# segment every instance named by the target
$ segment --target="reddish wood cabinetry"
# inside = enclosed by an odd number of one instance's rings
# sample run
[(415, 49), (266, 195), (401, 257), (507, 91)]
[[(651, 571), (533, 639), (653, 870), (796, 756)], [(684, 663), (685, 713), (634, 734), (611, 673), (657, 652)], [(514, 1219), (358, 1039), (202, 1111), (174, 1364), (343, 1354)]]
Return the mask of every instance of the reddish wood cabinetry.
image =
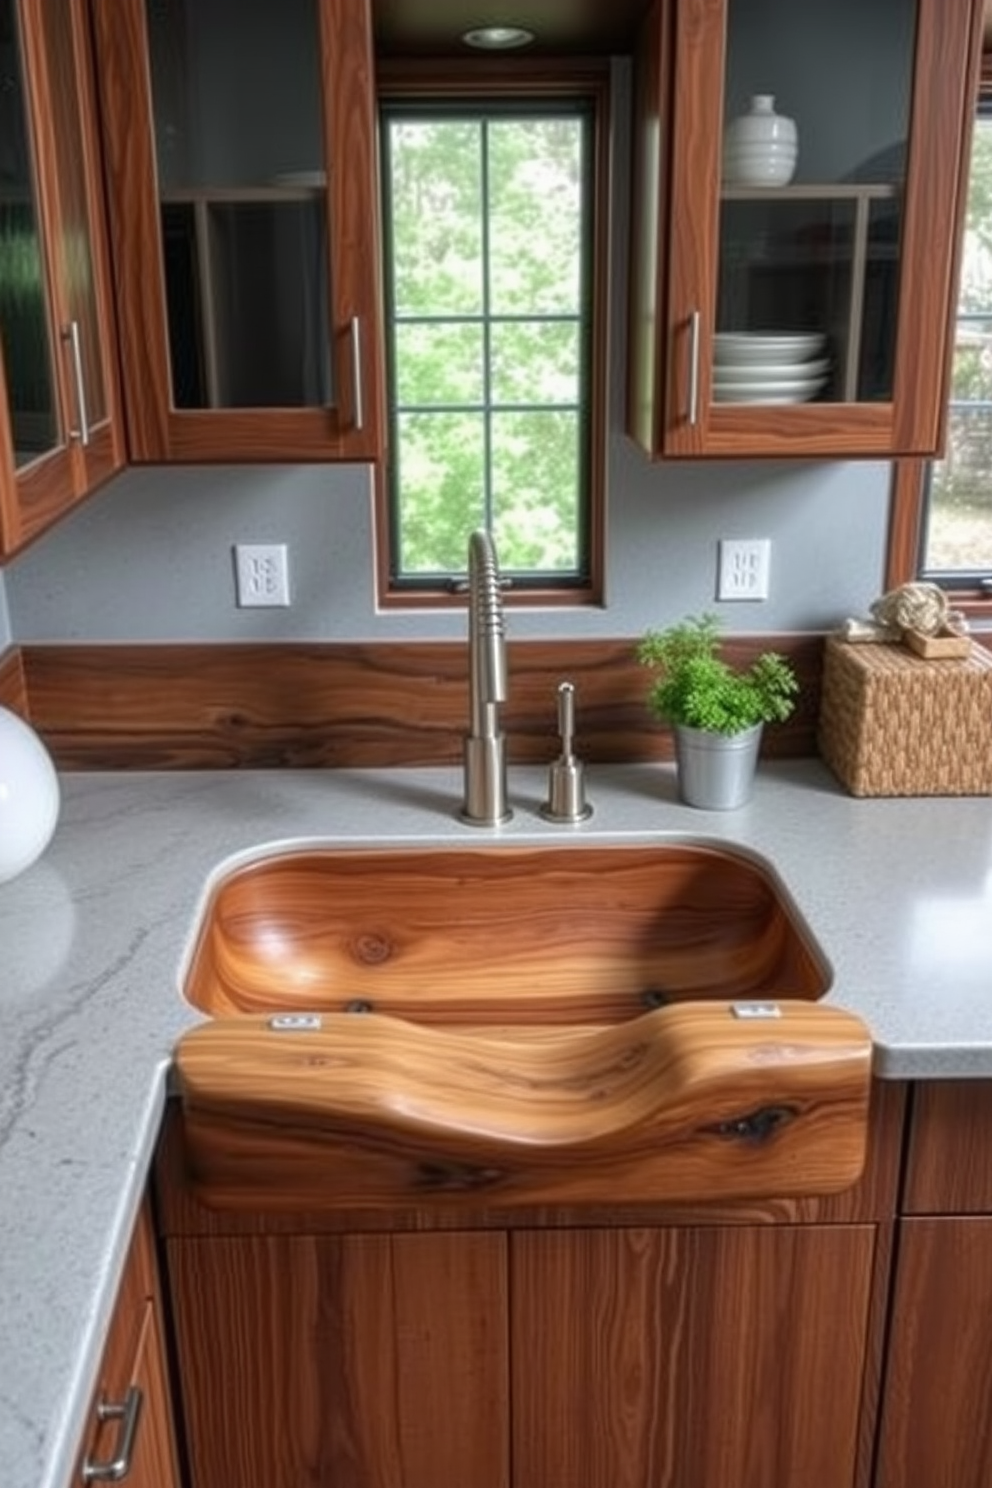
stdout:
[(678, 1209), (554, 1209), (499, 1214), (276, 1212), (246, 1196), (243, 1207), (212, 1209), (198, 1202), (186, 1181), (181, 1118), (172, 1111), (157, 1164), (158, 1196), (166, 1244), (193, 1488), (281, 1488), (311, 1480), (365, 1488), (548, 1488), (690, 1488), (734, 1482), (744, 1488), (869, 1488), (871, 1433), (877, 1394), (891, 1225), (879, 1220), (894, 1209), (903, 1091), (876, 1087), (870, 1164), (859, 1186), (837, 1197)]
[(148, 1206), (141, 1211), (121, 1285), (92, 1404), (92, 1425), (85, 1435), (74, 1483), (126, 1481), (128, 1488), (180, 1488), (163, 1341), (162, 1316)]
[(7, 54), (0, 132), (5, 141), (5, 167), (0, 188), (0, 558), (11, 555), (119, 469), (124, 463), (123, 430), (118, 407), (115, 328), (110, 293), (96, 113), (85, 0), (53, 5), (34, 0), (4, 0), (0, 8), (0, 41)]
[(921, 1084), (915, 1089), (893, 1296), (876, 1488), (986, 1488), (992, 1480), (992, 1231), (992, 1083), (964, 1081)]
[[(798, 6), (786, 0), (744, 8), (722, 0), (653, 0), (643, 27), (638, 53), (631, 288), (629, 431), (650, 454), (663, 456), (874, 455), (933, 452), (942, 441), (959, 235), (981, 39), (982, 0), (885, 0), (879, 5)], [(748, 95), (773, 94), (782, 112), (798, 124), (798, 166), (791, 182), (762, 186), (755, 163), (722, 158), (723, 127), (747, 108)], [(816, 347), (801, 354), (810, 377), (798, 377), (791, 347), (774, 347), (763, 382), (750, 366), (759, 334), (813, 335)]]
[(380, 453), (382, 415), (374, 69), (369, 0), (198, 1), (92, 0), (130, 451), (133, 461), (204, 461), (369, 459)]

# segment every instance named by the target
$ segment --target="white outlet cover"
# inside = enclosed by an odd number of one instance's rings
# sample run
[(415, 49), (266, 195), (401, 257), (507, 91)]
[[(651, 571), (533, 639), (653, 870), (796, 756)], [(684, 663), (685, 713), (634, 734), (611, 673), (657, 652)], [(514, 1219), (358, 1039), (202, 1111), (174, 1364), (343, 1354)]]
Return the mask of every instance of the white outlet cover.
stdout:
[(716, 597), (719, 602), (766, 601), (769, 595), (771, 539), (724, 539), (719, 542), (718, 572)]
[(288, 607), (290, 603), (287, 544), (237, 544), (234, 549), (237, 605), (242, 608), (255, 607)]

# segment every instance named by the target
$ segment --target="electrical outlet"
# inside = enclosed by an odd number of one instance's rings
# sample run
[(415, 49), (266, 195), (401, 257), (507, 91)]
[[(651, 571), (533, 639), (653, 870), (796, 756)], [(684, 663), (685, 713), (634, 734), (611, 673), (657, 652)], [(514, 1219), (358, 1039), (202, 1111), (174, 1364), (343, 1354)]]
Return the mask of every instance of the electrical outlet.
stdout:
[(724, 539), (719, 542), (718, 580), (716, 598), (721, 601), (760, 601), (769, 599), (770, 539)]
[(234, 548), (237, 603), (239, 607), (288, 607), (290, 603), (287, 546), (283, 544), (238, 544)]

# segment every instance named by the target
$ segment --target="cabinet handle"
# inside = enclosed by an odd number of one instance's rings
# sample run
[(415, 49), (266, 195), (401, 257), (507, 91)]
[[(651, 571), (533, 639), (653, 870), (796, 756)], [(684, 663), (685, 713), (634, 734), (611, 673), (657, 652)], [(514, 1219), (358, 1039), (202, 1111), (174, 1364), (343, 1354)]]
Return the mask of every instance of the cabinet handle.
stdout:
[(695, 427), (698, 422), (699, 404), (699, 363), (700, 341), (700, 310), (692, 310), (689, 320), (689, 380), (688, 403), (688, 424)]
[(99, 1421), (120, 1420), (121, 1426), (115, 1454), (109, 1460), (95, 1461), (88, 1456), (82, 1465), (81, 1474), (84, 1483), (103, 1482), (121, 1482), (127, 1477), (131, 1469), (143, 1396), (141, 1389), (135, 1385), (128, 1387), (123, 1403), (113, 1403), (101, 1400), (97, 1405), (96, 1412)]
[(364, 395), (363, 362), (360, 318), (356, 315), (350, 319), (350, 332), (353, 366), (354, 388), (354, 428), (359, 432), (365, 429)]
[(69, 344), (75, 385), (78, 428), (70, 431), (70, 438), (77, 439), (84, 448), (90, 444), (90, 430), (88, 418), (79, 324), (75, 319), (62, 328), (62, 339)]

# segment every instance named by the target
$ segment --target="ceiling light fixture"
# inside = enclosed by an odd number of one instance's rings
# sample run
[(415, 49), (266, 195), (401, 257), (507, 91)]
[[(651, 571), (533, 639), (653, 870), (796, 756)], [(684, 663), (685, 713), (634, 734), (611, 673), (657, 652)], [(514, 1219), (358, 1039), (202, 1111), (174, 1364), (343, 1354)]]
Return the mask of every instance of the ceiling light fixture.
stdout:
[(469, 46), (484, 50), (507, 50), (526, 46), (535, 40), (535, 34), (526, 28), (513, 25), (489, 25), (465, 31), (462, 36), (463, 42)]

